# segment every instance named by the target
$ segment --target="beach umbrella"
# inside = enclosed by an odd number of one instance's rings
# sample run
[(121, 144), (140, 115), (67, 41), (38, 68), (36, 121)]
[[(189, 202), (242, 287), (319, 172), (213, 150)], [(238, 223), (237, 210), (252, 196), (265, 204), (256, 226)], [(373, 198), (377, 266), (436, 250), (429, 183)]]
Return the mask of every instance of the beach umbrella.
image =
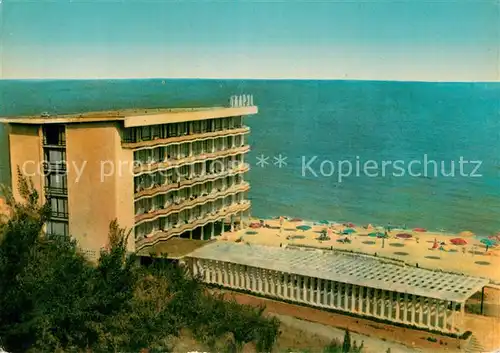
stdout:
[(357, 232), (353, 229), (351, 228), (347, 228), (343, 230), (342, 233), (343, 234), (351, 234)]
[(496, 245), (497, 243), (497, 242), (491, 239), (484, 238), (479, 241), (488, 247), (492, 247)]
[(299, 225), (301, 226), (297, 226), (296, 229), (304, 231), (312, 229), (311, 228), (311, 227), (307, 225)]
[(413, 231), (418, 232), (425, 232), (428, 231), (424, 228), (414, 228)]
[(467, 241), (461, 238), (454, 238), (450, 240), (451, 243), (455, 245), (466, 245), (467, 243)]
[(407, 233), (400, 233), (395, 236), (402, 239), (407, 239), (412, 238), (412, 235)]
[(470, 237), (476, 235), (473, 232), (469, 231), (463, 231), (458, 234), (461, 237)]
[(381, 238), (385, 236), (385, 234), (380, 232), (371, 232), (373, 233), (369, 233), (368, 236), (373, 237)]
[(326, 220), (321, 220), (317, 223), (322, 224), (328, 225), (330, 222)]

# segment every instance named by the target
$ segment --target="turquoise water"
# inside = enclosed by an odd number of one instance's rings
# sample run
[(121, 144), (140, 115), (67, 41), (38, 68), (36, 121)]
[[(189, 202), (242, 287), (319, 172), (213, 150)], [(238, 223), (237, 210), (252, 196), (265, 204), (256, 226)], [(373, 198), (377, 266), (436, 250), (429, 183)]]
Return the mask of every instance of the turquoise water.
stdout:
[[(45, 81), (0, 81), (0, 115), (37, 114), (41, 112), (61, 113), (133, 107), (184, 107), (226, 104), (231, 94), (252, 93), (260, 113), (245, 120), (252, 129), (250, 137), (252, 151), (247, 158), (252, 167), (249, 177), (252, 187), (250, 194), (253, 204), (253, 214), (264, 218), (282, 214), (314, 220), (324, 219), (342, 221), (402, 224), (454, 231), (469, 229), (479, 234), (489, 234), (500, 230), (500, 104), (500, 84), (466, 84), (342, 81), (160, 80)], [(447, 174), (450, 170), (451, 160), (455, 161), (456, 177), (446, 177), (441, 174), (416, 177), (392, 175), (393, 169), (387, 168), (386, 176), (370, 177), (362, 173), (339, 180), (337, 172), (330, 176), (320, 174), (320, 162), (327, 160), (335, 164), (341, 160), (363, 163), (368, 160), (376, 162), (400, 160), (406, 164), (413, 160), (423, 160), (425, 153), (429, 160), (444, 161)], [(460, 176), (458, 163), (461, 157), (465, 160), (482, 160), (476, 177)], [(8, 182), (7, 155), (0, 152), (0, 181)], [(317, 176), (302, 173), (302, 157), (307, 161), (316, 156), (317, 160), (312, 166)], [(287, 165), (280, 168), (271, 162), (280, 154), (286, 158)], [(259, 155), (270, 157), (268, 165), (261, 167), (255, 164)], [(0, 135), (0, 151), (7, 151), (5, 135)], [(471, 175), (472, 165), (464, 165), (463, 174)], [(421, 171), (417, 164), (412, 171)]]

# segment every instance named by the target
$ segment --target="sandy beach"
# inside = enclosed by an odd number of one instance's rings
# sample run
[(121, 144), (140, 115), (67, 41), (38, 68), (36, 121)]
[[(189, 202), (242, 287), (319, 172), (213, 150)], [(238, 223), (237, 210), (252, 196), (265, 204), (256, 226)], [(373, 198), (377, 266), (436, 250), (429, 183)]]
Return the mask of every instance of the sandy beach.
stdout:
[[(355, 231), (349, 235), (340, 235), (347, 227), (341, 224), (326, 225), (300, 221), (284, 220), (281, 228), (279, 219), (264, 220), (266, 227), (254, 228), (249, 227), (224, 234), (220, 241), (238, 241), (273, 246), (287, 246), (299, 245), (358, 252), (379, 257), (388, 258), (403, 261), (408, 265), (435, 270), (439, 270), (488, 278), (494, 283), (500, 284), (500, 273), (498, 269), (500, 265), (500, 249), (495, 247), (487, 249), (477, 238), (470, 234), (456, 234), (433, 232), (428, 231), (420, 232), (412, 230), (394, 229), (387, 233), (388, 239), (383, 239), (367, 235), (376, 232), (385, 233), (383, 228), (366, 228), (356, 225), (349, 227)], [(467, 245), (453, 245), (449, 240), (460, 237), (466, 241)], [(330, 229), (327, 234), (329, 240), (318, 240), (322, 229)], [(402, 233), (410, 234), (411, 238), (403, 239), (396, 236)], [(312, 228), (306, 230), (296, 229), (303, 224)], [(349, 238), (350, 243), (343, 243), (338, 240)], [(252, 219), (251, 223), (259, 223), (259, 219)], [(434, 244), (437, 239), (438, 247), (433, 249)]]

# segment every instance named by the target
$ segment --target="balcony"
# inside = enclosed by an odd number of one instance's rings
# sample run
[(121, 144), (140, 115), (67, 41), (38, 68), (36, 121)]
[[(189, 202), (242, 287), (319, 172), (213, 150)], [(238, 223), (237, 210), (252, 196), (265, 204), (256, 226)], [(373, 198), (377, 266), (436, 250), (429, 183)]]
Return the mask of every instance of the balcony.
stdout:
[(122, 147), (128, 149), (135, 149), (149, 147), (160, 147), (161, 145), (176, 144), (184, 142), (194, 142), (200, 140), (205, 140), (211, 138), (232, 136), (233, 135), (238, 135), (247, 134), (250, 132), (250, 128), (246, 126), (240, 127), (242, 128), (229, 129), (211, 132), (199, 133), (173, 137), (163, 138), (155, 138), (151, 140), (142, 141), (138, 142), (130, 142), (126, 141), (126, 140), (122, 142)]
[(57, 172), (62, 174), (66, 171), (67, 167), (66, 165), (66, 161), (65, 161), (59, 160), (61, 161), (44, 161), (43, 163), (44, 171), (49, 172)]
[(187, 200), (179, 204), (174, 204), (170, 205), (166, 208), (162, 208), (135, 216), (135, 226), (139, 225), (147, 221), (152, 221), (158, 218), (163, 216), (167, 216), (172, 213), (179, 212), (186, 209), (190, 209), (195, 207), (206, 203), (212, 201), (234, 194), (241, 192), (245, 192), (249, 190), (250, 186), (248, 182), (244, 182), (234, 186), (222, 191), (213, 193), (205, 196), (202, 196), (192, 200)]
[(168, 162), (160, 162), (147, 164), (138, 166), (134, 168), (134, 176), (138, 176), (144, 174), (150, 174), (157, 171), (162, 170), (167, 170), (173, 167), (179, 167), (185, 165), (191, 164), (202, 161), (211, 160), (223, 157), (227, 157), (239, 154), (248, 153), (250, 149), (250, 145), (244, 145), (244, 146), (228, 149), (211, 153), (208, 153), (182, 158)]
[(67, 188), (55, 187), (46, 186), (44, 189), (46, 195), (59, 196), (66, 196), (67, 194)]
[(149, 197), (164, 193), (176, 189), (181, 189), (188, 186), (194, 186), (205, 182), (212, 181), (225, 177), (239, 174), (248, 172), (250, 167), (248, 163), (244, 163), (237, 168), (233, 168), (233, 169), (214, 174), (203, 174), (199, 176), (195, 177), (191, 179), (186, 179), (180, 182), (180, 186), (178, 183), (173, 183), (165, 185), (157, 186), (153, 186), (135, 193), (134, 197), (136, 200), (145, 197)]
[(147, 238), (136, 240), (136, 252), (147, 246), (153, 245), (159, 242), (181, 234), (185, 232), (207, 224), (238, 213), (246, 211), (250, 208), (250, 201), (246, 200), (238, 204), (223, 208), (216, 212), (215, 214), (207, 216), (190, 223), (181, 225), (180, 227), (168, 229), (167, 231), (158, 231), (152, 234)]
[(51, 219), (60, 219), (67, 220), (69, 216), (70, 215), (66, 212), (56, 211), (51, 211), (50, 216), (51, 214)]

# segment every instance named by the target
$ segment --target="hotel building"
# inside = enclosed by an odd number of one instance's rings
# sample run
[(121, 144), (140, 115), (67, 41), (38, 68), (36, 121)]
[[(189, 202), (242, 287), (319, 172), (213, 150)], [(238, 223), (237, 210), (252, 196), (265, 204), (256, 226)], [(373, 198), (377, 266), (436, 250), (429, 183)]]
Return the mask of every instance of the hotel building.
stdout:
[(244, 123), (244, 116), (258, 113), (250, 96), (231, 97), (231, 106), (225, 107), (182, 109), (143, 109), (86, 113), (71, 115), (16, 117), (0, 118), (0, 122), (9, 124), (10, 162), (14, 197), (19, 201), (18, 182), (18, 167), (22, 174), (30, 178), (40, 195), (40, 201), (46, 200), (51, 204), (52, 217), (46, 226), (46, 235), (71, 234), (90, 258), (96, 258), (100, 250), (107, 245), (109, 224), (115, 218), (122, 227), (132, 232), (127, 245), (129, 251), (143, 251), (159, 242), (174, 237), (198, 239), (209, 239), (224, 232), (224, 227), (234, 227), (249, 215), (250, 205), (247, 195), (249, 187), (244, 174), (250, 169), (244, 158), (249, 151), (247, 136), (250, 130)]

